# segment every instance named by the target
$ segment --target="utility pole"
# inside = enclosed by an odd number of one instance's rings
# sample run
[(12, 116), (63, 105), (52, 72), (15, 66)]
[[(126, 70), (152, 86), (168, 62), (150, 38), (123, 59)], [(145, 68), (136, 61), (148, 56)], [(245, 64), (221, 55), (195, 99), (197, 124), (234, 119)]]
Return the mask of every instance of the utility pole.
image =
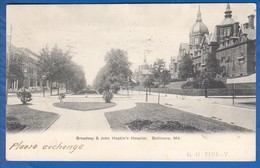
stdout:
[(146, 102), (148, 102), (148, 89), (146, 85)]

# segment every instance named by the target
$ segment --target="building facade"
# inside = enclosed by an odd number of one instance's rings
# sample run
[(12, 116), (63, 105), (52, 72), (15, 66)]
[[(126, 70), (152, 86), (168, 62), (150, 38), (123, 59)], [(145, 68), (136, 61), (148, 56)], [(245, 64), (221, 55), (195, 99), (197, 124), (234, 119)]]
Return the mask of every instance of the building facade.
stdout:
[(256, 30), (254, 24), (254, 19), (255, 15), (248, 15), (248, 22), (240, 26), (239, 23), (235, 21), (232, 17), (232, 11), (228, 3), (225, 13), (225, 18), (220, 24), (216, 26), (216, 31), (218, 42), (218, 48), (216, 52), (216, 58), (220, 61), (220, 65), (222, 69), (221, 74), (222, 77), (231, 77), (246, 76), (255, 73), (256, 63)]
[[(208, 29), (206, 25), (202, 22), (200, 7), (198, 8), (197, 17), (196, 21), (191, 28), (189, 34), (189, 43), (187, 48), (187, 43), (181, 43), (179, 48), (179, 52), (177, 58), (177, 72), (171, 72), (176, 74), (178, 74), (178, 66), (180, 63), (184, 54), (188, 54), (192, 58), (195, 70), (199, 71), (202, 70), (205, 65), (207, 57), (212, 56), (216, 56), (217, 60), (218, 60), (221, 67), (221, 72), (220, 76), (229, 78), (232, 77), (244, 76), (252, 74), (256, 72), (256, 30), (254, 24), (255, 15), (248, 15), (248, 22), (240, 26), (239, 22), (235, 21), (232, 17), (232, 11), (229, 4), (227, 4), (226, 9), (224, 13), (224, 20), (218, 25), (216, 25), (214, 32), (210, 34)], [(171, 62), (170, 67), (175, 66)], [(178, 77), (178, 75), (173, 75), (173, 77)]]
[(134, 74), (134, 78), (136, 81), (137, 82), (141, 85), (143, 85), (145, 81), (151, 73), (152, 67), (152, 65), (150, 65), (147, 63), (146, 56), (144, 56), (144, 59), (142, 64), (138, 66), (138, 68), (139, 69), (135, 70)]
[(40, 79), (38, 76), (36, 63), (38, 59), (39, 56), (37, 54), (26, 48), (19, 48), (14, 45), (7, 43), (6, 47), (7, 71), (8, 72), (12, 72), (14, 73), (10, 73), (8, 81), (7, 86), (9, 90), (17, 90), (22, 87), (30, 88), (34, 88), (35, 87), (40, 86)]

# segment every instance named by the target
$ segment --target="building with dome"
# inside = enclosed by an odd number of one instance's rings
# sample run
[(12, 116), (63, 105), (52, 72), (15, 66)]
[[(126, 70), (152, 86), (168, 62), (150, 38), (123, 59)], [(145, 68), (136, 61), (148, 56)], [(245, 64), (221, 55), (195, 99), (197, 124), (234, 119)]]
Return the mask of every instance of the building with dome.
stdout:
[(191, 28), (189, 33), (189, 37), (190, 41), (189, 42), (190, 55), (193, 59), (194, 66), (196, 70), (200, 70), (203, 61), (202, 58), (202, 54), (203, 56), (201, 45), (204, 41), (207, 36), (208, 38), (209, 32), (209, 31), (207, 27), (202, 21), (200, 9), (200, 7), (198, 7), (197, 17), (196, 22)]
[[(224, 13), (224, 18), (218, 26), (217, 24), (213, 33), (209, 33), (207, 26), (202, 22), (200, 7), (198, 9), (196, 21), (192, 26), (189, 33), (189, 43), (181, 43), (179, 48), (179, 52), (177, 57), (177, 61), (170, 64), (170, 72), (173, 73), (172, 78), (178, 78), (178, 66), (182, 60), (182, 57), (187, 54), (192, 58), (195, 70), (199, 71), (202, 70), (205, 65), (205, 61), (207, 57), (211, 56), (215, 56), (219, 61), (222, 71), (219, 77), (225, 78), (243, 76), (249, 75), (255, 73), (256, 61), (256, 30), (254, 24), (254, 19), (255, 15), (248, 15), (248, 22), (241, 25), (236, 21), (232, 17), (232, 12), (229, 2)], [(176, 71), (171, 71), (171, 67), (175, 67), (177, 66)]]

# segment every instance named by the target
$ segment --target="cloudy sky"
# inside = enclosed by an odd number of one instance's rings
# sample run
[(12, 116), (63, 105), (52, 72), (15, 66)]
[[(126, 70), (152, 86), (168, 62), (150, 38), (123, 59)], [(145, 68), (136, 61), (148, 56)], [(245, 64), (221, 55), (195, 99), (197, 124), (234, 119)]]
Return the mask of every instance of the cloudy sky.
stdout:
[[(177, 57), (180, 42), (188, 42), (190, 28), (195, 23), (198, 6), (199, 5), (201, 10), (203, 23), (205, 23), (209, 29), (210, 33), (213, 32), (215, 25), (219, 24), (224, 18), (224, 12), (226, 8), (226, 4), (140, 4), (136, 5), (123, 4), (119, 5), (9, 5), (7, 9), (7, 35), (10, 35), (10, 28), (12, 24), (12, 44), (18, 47), (27, 47), (38, 54), (42, 47), (47, 45), (51, 48), (56, 44), (65, 51), (71, 47), (72, 54), (74, 55), (73, 60), (84, 67), (86, 74), (87, 82), (91, 84), (98, 71), (104, 64), (104, 57), (111, 48), (119, 48), (128, 52), (129, 59), (133, 64), (132, 69), (134, 70), (137, 66), (143, 62), (144, 55), (146, 51), (148, 63), (152, 64), (157, 58), (163, 58), (168, 65), (171, 57)], [(242, 24), (248, 21), (247, 16), (255, 13), (256, 8), (255, 4), (231, 4), (233, 19), (240, 22)]]

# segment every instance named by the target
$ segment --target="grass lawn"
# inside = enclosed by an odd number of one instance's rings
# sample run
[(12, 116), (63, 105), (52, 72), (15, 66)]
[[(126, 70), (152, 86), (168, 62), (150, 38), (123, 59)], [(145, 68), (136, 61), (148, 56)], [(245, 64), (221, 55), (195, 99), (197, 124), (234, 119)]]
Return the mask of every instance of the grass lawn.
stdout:
[(204, 132), (208, 133), (217, 132), (252, 132), (250, 130), (213, 119), (190, 113), (177, 109), (155, 104), (149, 103), (137, 103), (136, 107), (131, 109), (112, 112), (105, 113), (106, 118), (109, 123), (112, 130), (117, 131), (123, 131), (128, 130), (137, 131), (160, 132)]
[(115, 103), (96, 102), (63, 102), (59, 103), (54, 103), (54, 106), (62, 108), (75, 110), (84, 111), (94, 110), (107, 108), (112, 107), (116, 105)]
[(23, 131), (30, 132), (39, 132), (44, 130), (45, 129), (59, 117), (59, 114), (47, 112), (35, 110), (28, 108), (28, 105), (7, 105), (6, 110), (6, 122), (7, 132), (14, 132), (12, 133), (19, 132), (25, 132)]

